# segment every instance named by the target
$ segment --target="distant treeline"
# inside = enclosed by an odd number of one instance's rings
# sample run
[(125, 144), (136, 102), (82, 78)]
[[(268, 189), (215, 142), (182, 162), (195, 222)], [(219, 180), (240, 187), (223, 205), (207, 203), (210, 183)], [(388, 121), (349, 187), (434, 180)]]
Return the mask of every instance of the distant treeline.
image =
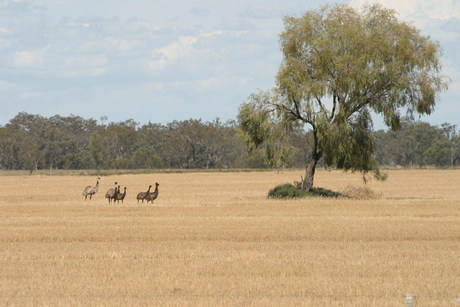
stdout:
[[(56, 115), (48, 118), (23, 112), (17, 115), (4, 126), (0, 126), (0, 169), (7, 170), (72, 169), (183, 169), (266, 168), (263, 152), (258, 150), (248, 153), (245, 146), (238, 136), (238, 125), (236, 121), (222, 122), (218, 119), (208, 122), (193, 119), (181, 121), (174, 121), (165, 125), (151, 123), (140, 125), (132, 119), (121, 122), (106, 123), (107, 119), (95, 120), (72, 115), (67, 117)], [(373, 132), (378, 145), (378, 158), (381, 165), (394, 166), (419, 166), (456, 167), (460, 161), (460, 137), (456, 125), (444, 124), (439, 127), (423, 122), (405, 119), (399, 131), (380, 131)], [(286, 167), (293, 168), (303, 168), (310, 146), (311, 139), (308, 132), (298, 128), (292, 135), (290, 142), (296, 149), (293, 159)]]

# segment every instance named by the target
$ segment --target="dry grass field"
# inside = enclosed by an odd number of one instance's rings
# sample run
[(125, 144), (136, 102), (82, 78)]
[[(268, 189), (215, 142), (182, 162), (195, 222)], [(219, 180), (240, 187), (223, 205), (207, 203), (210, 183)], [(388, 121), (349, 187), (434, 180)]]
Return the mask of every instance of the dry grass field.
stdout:
[[(300, 180), (301, 170), (281, 172), (187, 173), (103, 176), (99, 191), (91, 201), (85, 201), (81, 193), (85, 187), (96, 183), (95, 176), (0, 175), (0, 306), (406, 306), (406, 294), (414, 294), (414, 306), (460, 306), (460, 222), (460, 170), (389, 170), (389, 179), (383, 183), (372, 181), (366, 185), (379, 197), (367, 200), (314, 198), (298, 200), (275, 200), (266, 198), (268, 190), (276, 185)], [(364, 187), (360, 175), (318, 170), (314, 185), (336, 191), (350, 187)], [(109, 204), (104, 196), (115, 181), (128, 188), (125, 203)], [(154, 204), (137, 203), (136, 194), (156, 182), (160, 183), (160, 194)]]

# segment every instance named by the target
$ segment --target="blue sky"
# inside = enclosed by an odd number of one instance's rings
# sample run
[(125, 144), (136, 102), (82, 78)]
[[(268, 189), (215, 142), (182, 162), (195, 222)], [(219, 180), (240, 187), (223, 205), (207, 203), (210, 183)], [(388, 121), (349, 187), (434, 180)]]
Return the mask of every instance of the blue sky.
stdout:
[[(281, 59), (277, 37), (283, 29), (282, 17), (286, 15), (300, 15), (307, 10), (316, 8), (328, 1), (282, 0), (257, 1), (183, 0), (157, 1), (136, 0), (126, 1), (100, 0), (0, 0), (0, 107), (0, 125), (4, 125), (18, 113), (23, 111), (48, 117), (56, 114), (67, 116), (71, 114), (98, 120), (107, 115), (109, 123), (133, 119), (141, 124), (149, 122), (165, 124), (174, 120), (199, 119), (210, 121), (218, 117), (222, 120), (236, 119), (239, 105), (252, 93), (272, 87)], [(376, 1), (352, 0), (352, 5), (359, 7), (365, 3), (378, 2), (397, 11), (402, 20), (411, 21), (427, 35), (440, 42), (444, 49), (443, 61), (445, 74), (452, 79), (448, 92), (443, 93), (433, 115), (421, 119), (437, 126), (445, 122), (460, 126), (460, 0), (407, 0), (382, 0)], [(376, 117), (375, 128), (384, 128)]]

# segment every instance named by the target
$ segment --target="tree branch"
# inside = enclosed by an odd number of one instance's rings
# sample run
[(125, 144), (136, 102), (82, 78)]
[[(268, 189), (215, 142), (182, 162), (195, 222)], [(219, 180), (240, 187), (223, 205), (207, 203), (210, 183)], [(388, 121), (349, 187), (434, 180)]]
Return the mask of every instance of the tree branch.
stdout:
[(315, 97), (322, 111), (327, 113), (327, 109), (325, 108), (321, 100), (318, 96), (315, 95)]
[(337, 95), (333, 95), (333, 105), (331, 114), (330, 119), (331, 123), (332, 121), (333, 120), (335, 116), (335, 112), (337, 104), (337, 97), (338, 99)]
[(299, 108), (299, 102), (295, 100), (293, 100), (294, 105), (294, 109), (289, 108), (282, 104), (275, 104), (275, 105), (278, 109), (286, 112), (292, 115), (297, 119), (309, 124), (313, 127), (315, 126), (313, 121), (310, 120), (302, 116), (302, 115)]

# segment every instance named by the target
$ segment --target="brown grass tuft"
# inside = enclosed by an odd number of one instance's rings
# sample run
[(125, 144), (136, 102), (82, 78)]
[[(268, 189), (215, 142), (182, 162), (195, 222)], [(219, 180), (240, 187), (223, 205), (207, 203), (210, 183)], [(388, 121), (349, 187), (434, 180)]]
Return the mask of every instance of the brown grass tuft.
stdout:
[(349, 198), (359, 200), (369, 200), (376, 199), (378, 198), (374, 191), (367, 187), (361, 187), (347, 186), (347, 187), (343, 189), (340, 193), (342, 195), (347, 198)]

